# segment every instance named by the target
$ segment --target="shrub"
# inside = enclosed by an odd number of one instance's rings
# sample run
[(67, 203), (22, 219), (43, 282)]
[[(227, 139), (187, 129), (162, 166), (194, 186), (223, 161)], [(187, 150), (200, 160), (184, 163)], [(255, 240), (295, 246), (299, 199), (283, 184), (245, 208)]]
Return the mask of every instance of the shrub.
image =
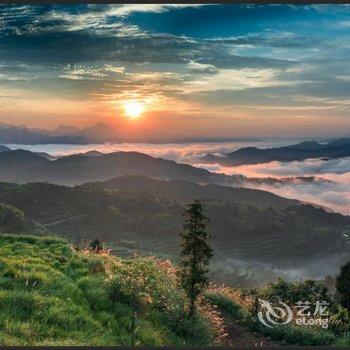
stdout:
[(348, 347), (350, 347), (350, 332), (346, 333), (343, 337), (338, 340), (337, 345)]
[(100, 241), (96, 238), (96, 239), (92, 241), (89, 245), (89, 247), (90, 251), (96, 253), (100, 253), (103, 249), (103, 247)]
[(4, 231), (7, 232), (12, 232), (16, 233), (20, 232), (24, 230), (27, 224), (27, 221), (23, 212), (15, 207), (4, 203), (0, 203), (0, 228), (3, 227)]
[(185, 307), (186, 303), (186, 299), (183, 291), (177, 288), (177, 281), (174, 275), (175, 271), (169, 272), (169, 268), (163, 270), (157, 259), (149, 258), (140, 258), (127, 261), (125, 265), (119, 266), (117, 272), (108, 284), (108, 292), (111, 299), (116, 303), (123, 303), (130, 306), (131, 309), (136, 310), (138, 314), (151, 315), (157, 315), (161, 325), (166, 327), (177, 337), (190, 344), (209, 344), (213, 341), (208, 324), (197, 314), (191, 322), (187, 317)]
[(231, 317), (237, 319), (243, 319), (243, 310), (241, 306), (240, 305), (222, 294), (212, 293), (205, 293), (205, 297), (208, 301), (217, 306)]
[(337, 338), (332, 332), (324, 329), (318, 328), (305, 327), (290, 325), (281, 325), (274, 328), (269, 328), (258, 325), (258, 329), (263, 333), (268, 336), (269, 336), (275, 340), (286, 343), (305, 346), (318, 345), (330, 345), (335, 343)]
[(281, 301), (291, 306), (295, 304), (300, 301), (307, 301), (311, 303), (310, 306), (311, 309), (316, 301), (326, 301), (331, 306), (333, 306), (333, 300), (330, 295), (327, 288), (322, 283), (312, 280), (307, 280), (294, 283), (286, 281), (281, 278), (279, 278), (277, 282), (271, 283), (265, 288), (264, 288), (259, 291), (254, 290), (253, 295), (271, 302), (276, 302)]
[(343, 308), (339, 305), (338, 308), (337, 312), (332, 315), (330, 321), (329, 329), (330, 329), (337, 334), (341, 334), (350, 331), (350, 327), (349, 316), (347, 309)]

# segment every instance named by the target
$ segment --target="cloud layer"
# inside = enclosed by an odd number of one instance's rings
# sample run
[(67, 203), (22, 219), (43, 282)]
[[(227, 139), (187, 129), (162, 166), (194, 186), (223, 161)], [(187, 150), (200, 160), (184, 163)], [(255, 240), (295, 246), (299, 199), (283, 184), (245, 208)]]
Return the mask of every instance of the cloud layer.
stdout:
[(268, 163), (253, 165), (248, 165), (231, 168), (225, 168), (217, 167), (215, 171), (222, 171), (228, 174), (236, 173), (250, 177), (256, 177), (265, 178), (269, 177), (282, 179), (286, 177), (302, 177), (315, 176), (327, 181), (320, 181), (316, 180), (311, 182), (296, 180), (285, 183), (278, 183), (274, 185), (269, 185), (265, 184), (257, 185), (250, 182), (245, 183), (247, 187), (257, 188), (269, 191), (285, 197), (294, 198), (307, 202), (311, 202), (345, 214), (350, 215), (350, 158), (342, 158), (329, 160), (315, 159), (309, 159), (304, 161), (282, 162), (275, 161)]

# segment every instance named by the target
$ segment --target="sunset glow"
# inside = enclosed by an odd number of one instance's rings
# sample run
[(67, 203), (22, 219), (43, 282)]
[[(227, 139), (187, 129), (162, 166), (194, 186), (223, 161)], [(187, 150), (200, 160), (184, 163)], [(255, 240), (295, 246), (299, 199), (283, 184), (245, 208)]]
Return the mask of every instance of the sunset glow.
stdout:
[[(192, 4), (178, 6), (160, 4), (104, 5), (92, 6), (81, 5), (35, 6), (0, 6), (1, 40), (0, 77), (0, 123), (54, 129), (62, 125), (84, 127), (99, 123), (118, 125), (118, 137), (129, 139), (131, 134), (140, 139), (196, 139), (205, 137), (222, 138), (259, 136), (296, 137), (344, 136), (344, 130), (350, 129), (349, 106), (349, 45), (348, 10), (345, 6), (325, 5), (314, 6), (216, 5), (199, 6)], [(196, 18), (195, 25), (183, 19)]]

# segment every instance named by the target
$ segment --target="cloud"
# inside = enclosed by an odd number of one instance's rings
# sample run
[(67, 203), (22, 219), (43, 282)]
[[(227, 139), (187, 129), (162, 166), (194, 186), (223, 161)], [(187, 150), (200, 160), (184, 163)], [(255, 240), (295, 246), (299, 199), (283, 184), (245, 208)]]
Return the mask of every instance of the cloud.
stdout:
[(292, 175), (299, 176), (304, 176), (324, 174), (344, 174), (350, 172), (350, 158), (341, 158), (339, 159), (331, 159), (327, 160), (319, 159), (308, 159), (303, 161), (283, 162), (278, 162), (276, 161), (265, 164), (251, 165), (246, 165), (235, 168), (237, 172), (251, 173), (256, 175), (269, 176), (267, 175), (280, 176), (288, 176)]
[(291, 182), (281, 183), (273, 185), (262, 184), (260, 185), (248, 181), (246, 184), (249, 187), (262, 189), (284, 196), (318, 204), (327, 207), (345, 214), (350, 215), (350, 158), (342, 158), (329, 160), (317, 159), (308, 159), (304, 161), (282, 162), (275, 162), (253, 165), (246, 165), (232, 168), (220, 169), (227, 173), (236, 173), (250, 177), (259, 177), (263, 178), (270, 177), (276, 177), (280, 178), (289, 177), (300, 177), (316, 176), (329, 181), (316, 181), (308, 182), (295, 180)]
[(64, 78), (74, 80), (100, 80), (109, 76), (112, 75), (116, 76), (124, 73), (126, 67), (117, 66), (113, 66), (109, 64), (101, 66), (95, 65), (67, 65), (64, 69), (64, 74), (59, 75), (60, 78)]
[(226, 38), (216, 38), (211, 40), (215, 42), (234, 45), (239, 47), (241, 46), (249, 48), (262, 47), (293, 49), (308, 49), (317, 47), (328, 48), (333, 48), (337, 45), (328, 39), (315, 36), (309, 37), (296, 34), (292, 32), (278, 31), (268, 31), (261, 33), (250, 33), (246, 35)]
[(325, 13), (329, 14), (330, 13), (337, 14), (346, 15), (350, 13), (350, 5), (348, 4), (342, 4), (340, 3), (335, 6), (334, 6), (330, 4), (314, 4), (310, 5), (310, 7), (321, 13)]
[[(322, 17), (336, 25), (347, 20), (333, 5), (326, 7), (299, 6), (211, 5), (144, 4), (98, 5), (58, 5), (18, 6), (6, 5), (0, 7), (0, 80), (3, 87), (13, 91), (13, 98), (22, 96), (26, 91), (30, 91), (32, 96), (57, 95), (70, 101), (72, 98), (111, 101), (132, 94), (149, 98), (156, 96), (173, 112), (185, 105), (193, 112), (203, 116), (216, 115), (223, 118), (247, 116), (254, 116), (287, 118), (292, 115), (299, 122), (309, 117), (313, 120), (324, 117), (336, 119), (340, 114), (344, 120), (349, 117), (350, 101), (348, 95), (350, 84), (348, 33), (343, 32), (338, 36), (338, 29), (321, 30), (315, 21)], [(187, 23), (188, 15), (193, 17), (193, 22)], [(247, 23), (246, 18), (253, 19)]]
[(288, 67), (295, 64), (294, 60), (277, 59), (269, 57), (261, 57), (253, 55), (237, 55), (233, 49), (237, 44), (233, 40), (211, 40), (188, 37), (169, 33), (157, 33), (144, 30), (137, 25), (129, 23), (124, 17), (134, 12), (146, 12), (157, 13), (190, 7), (202, 7), (202, 5), (150, 4), (130, 4), (124, 5), (67, 6), (32, 6), (20, 7), (4, 6), (0, 19), (0, 34), (2, 38), (0, 46), (1, 59), (8, 62), (12, 61), (36, 64), (43, 64), (49, 62), (53, 64), (63, 64), (82, 63), (92, 61), (143, 63), (147, 62), (160, 63), (174, 63), (189, 64), (189, 68), (198, 71), (200, 65), (210, 68), (212, 73), (214, 69), (246, 68), (261, 68)]
[(127, 16), (133, 13), (138, 12), (161, 13), (176, 9), (193, 8), (198, 8), (206, 5), (203, 4), (124, 4), (122, 5), (110, 5), (107, 10), (103, 12), (103, 15), (107, 16)]
[(57, 6), (48, 5), (38, 6), (8, 6), (4, 5), (1, 7), (2, 13), (0, 16), (0, 27), (5, 33), (18, 35), (41, 34), (56, 32), (63, 32), (88, 31), (97, 35), (113, 35), (117, 36), (130, 35), (137, 35), (142, 33), (136, 25), (126, 24), (125, 19), (130, 15), (134, 13), (152, 13), (156, 14), (178, 9), (193, 8), (198, 8), (207, 5), (193, 4), (114, 4), (107, 5), (95, 4), (97, 5)]
[(205, 76), (198, 80), (194, 80), (188, 83), (186, 86), (185, 92), (191, 93), (204, 91), (207, 93), (211, 91), (225, 90), (226, 89), (231, 91), (265, 87), (272, 86), (279, 86), (289, 84), (276, 79), (278, 73), (278, 69), (258, 69), (247, 68), (243, 69), (225, 69), (219, 70), (217, 74), (213, 75)]
[(343, 183), (336, 183), (334, 184), (325, 182), (319, 183), (301, 183), (293, 182), (293, 183), (280, 186), (271, 186), (267, 185), (253, 186), (246, 184), (251, 188), (256, 188), (272, 192), (278, 195), (320, 205), (330, 209), (334, 211), (342, 213), (346, 215), (350, 215), (350, 192), (349, 190), (350, 182), (344, 185)]
[(190, 73), (199, 74), (216, 74), (220, 71), (214, 66), (209, 64), (202, 64), (191, 60), (187, 65), (188, 70)]

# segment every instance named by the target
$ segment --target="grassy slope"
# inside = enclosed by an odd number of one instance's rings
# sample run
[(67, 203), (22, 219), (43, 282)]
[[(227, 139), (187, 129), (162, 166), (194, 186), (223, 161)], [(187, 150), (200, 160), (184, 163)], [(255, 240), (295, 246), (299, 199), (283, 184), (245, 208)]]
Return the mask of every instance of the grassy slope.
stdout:
[(130, 322), (131, 308), (127, 303), (128, 297), (119, 292), (120, 300), (112, 300), (109, 293), (110, 278), (119, 278), (121, 285), (125, 280), (136, 278), (136, 282), (148, 302), (138, 312), (137, 321), (136, 344), (145, 345), (184, 344), (210, 344), (212, 340), (207, 322), (199, 317), (192, 323), (183, 318), (184, 298), (177, 288), (171, 274), (154, 259), (136, 258), (132, 260), (124, 260), (107, 256), (72, 251), (67, 242), (57, 238), (10, 235), (0, 235), (0, 345), (130, 345)]
[[(179, 345), (183, 344), (202, 345), (213, 344), (213, 328), (200, 314), (192, 323), (184, 317), (184, 298), (181, 292), (176, 286), (173, 267), (166, 262), (151, 258), (136, 258), (128, 260), (102, 255), (72, 251), (67, 242), (58, 238), (11, 235), (0, 235), (0, 345), (129, 345), (131, 341), (130, 327), (132, 310), (128, 300), (135, 300), (131, 286), (141, 292), (144, 303), (139, 304), (136, 323), (136, 345)], [(269, 329), (262, 327), (248, 311), (250, 306), (229, 288), (220, 288), (207, 291), (206, 299), (234, 322), (238, 322), (249, 331), (261, 333), (278, 342), (303, 345), (349, 344), (349, 336), (339, 337), (327, 330), (288, 326)], [(110, 292), (111, 286), (122, 286), (114, 291), (112, 299)]]

